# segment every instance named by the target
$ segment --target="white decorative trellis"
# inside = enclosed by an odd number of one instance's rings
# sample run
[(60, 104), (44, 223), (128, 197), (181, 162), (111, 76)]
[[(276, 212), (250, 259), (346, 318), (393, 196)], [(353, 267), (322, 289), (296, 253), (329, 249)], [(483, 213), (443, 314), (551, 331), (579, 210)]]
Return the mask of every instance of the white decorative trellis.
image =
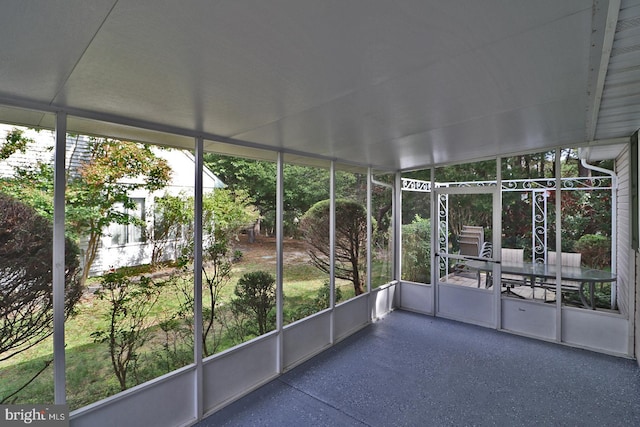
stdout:
[[(448, 231), (449, 227), (448, 222), (448, 194), (440, 194), (438, 198), (438, 234), (439, 252), (445, 253), (448, 252), (449, 240), (449, 235)], [(444, 258), (439, 257), (440, 270), (445, 270), (445, 275), (449, 274), (448, 267), (449, 265)]]
[[(520, 192), (530, 194), (532, 202), (532, 253), (533, 261), (546, 262), (546, 258), (548, 243), (548, 212), (547, 201), (551, 192), (556, 190), (556, 178), (542, 178), (538, 179), (527, 179), (505, 180), (501, 181), (501, 192)], [(613, 193), (615, 189), (614, 178), (610, 176), (599, 176), (595, 177), (573, 177), (560, 179), (562, 191), (588, 190), (609, 190)], [(437, 220), (438, 228), (438, 244), (440, 252), (447, 252), (449, 242), (448, 231), (448, 194), (441, 194), (438, 198)], [(422, 192), (426, 193), (431, 192), (431, 182), (407, 178), (402, 178), (402, 191)], [(435, 187), (488, 187), (497, 185), (497, 181), (472, 181), (470, 182), (457, 182), (435, 183)], [(447, 269), (446, 263), (441, 259), (441, 269)], [(616, 213), (616, 206), (612, 205), (614, 217)], [(612, 234), (612, 244), (615, 244), (615, 236)]]

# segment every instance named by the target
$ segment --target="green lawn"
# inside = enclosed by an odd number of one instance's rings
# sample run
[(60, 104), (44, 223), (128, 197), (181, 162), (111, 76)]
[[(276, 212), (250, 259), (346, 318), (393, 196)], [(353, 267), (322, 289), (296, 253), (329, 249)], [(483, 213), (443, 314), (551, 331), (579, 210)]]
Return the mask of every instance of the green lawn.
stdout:
[[(106, 309), (104, 302), (93, 296), (87, 296), (77, 305), (77, 315), (65, 322), (67, 396), (70, 408), (75, 409), (117, 393), (120, 389), (112, 368), (107, 344), (94, 342), (91, 333), (105, 324), (104, 314)], [(163, 334), (157, 324), (179, 310), (179, 295), (170, 289), (165, 289), (152, 313), (149, 324), (155, 334), (138, 361), (137, 377), (130, 375), (131, 386), (148, 380), (177, 368), (175, 359), (170, 363), (168, 359), (180, 353), (179, 367), (192, 362), (192, 350), (186, 346), (171, 348), (171, 337)], [(285, 325), (300, 316), (298, 309), (316, 298), (318, 291), (328, 279), (328, 275), (306, 263), (298, 263), (283, 266)], [(52, 339), (48, 338), (36, 346), (0, 364), (0, 399), (15, 391), (40, 370), (52, 359)], [(30, 384), (16, 396), (15, 403), (53, 403), (53, 365), (51, 364)], [(221, 299), (228, 302), (233, 296), (235, 284), (240, 276), (249, 271), (266, 270), (275, 275), (275, 265), (249, 259), (244, 259), (234, 265), (231, 278), (221, 292)], [(343, 301), (353, 297), (354, 291), (350, 282), (338, 280), (336, 284), (341, 290)], [(374, 287), (385, 281), (385, 266), (374, 265)], [(220, 351), (235, 345), (232, 339), (223, 339), (216, 351)], [(205, 292), (203, 304), (206, 308), (209, 301)]]

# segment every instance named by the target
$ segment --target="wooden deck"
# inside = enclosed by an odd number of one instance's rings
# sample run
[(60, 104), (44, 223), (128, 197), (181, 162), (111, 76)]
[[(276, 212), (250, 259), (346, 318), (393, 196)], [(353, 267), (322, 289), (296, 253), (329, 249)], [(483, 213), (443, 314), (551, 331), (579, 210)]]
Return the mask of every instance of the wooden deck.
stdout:
[[(539, 287), (523, 286), (503, 286), (501, 291), (503, 296), (548, 302), (555, 302), (555, 292), (550, 290)], [(486, 277), (485, 273), (480, 273), (479, 280), (477, 273), (473, 271), (463, 271), (448, 274), (439, 280), (445, 283), (469, 287), (484, 289), (491, 289), (491, 287), (487, 288)]]

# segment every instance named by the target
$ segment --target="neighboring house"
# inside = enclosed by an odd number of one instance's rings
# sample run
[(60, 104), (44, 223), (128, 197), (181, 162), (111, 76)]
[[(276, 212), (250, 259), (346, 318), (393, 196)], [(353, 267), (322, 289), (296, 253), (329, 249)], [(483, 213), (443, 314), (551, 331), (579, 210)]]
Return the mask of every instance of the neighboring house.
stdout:
[[(90, 270), (90, 276), (99, 275), (112, 267), (133, 266), (150, 263), (154, 249), (153, 234), (155, 230), (154, 205), (156, 199), (167, 194), (174, 196), (182, 194), (189, 196), (193, 194), (195, 171), (195, 160), (192, 154), (185, 150), (163, 149), (153, 147), (154, 154), (166, 160), (172, 171), (172, 178), (165, 188), (151, 193), (143, 189), (134, 190), (128, 195), (136, 205), (135, 212), (127, 212), (143, 220), (147, 226), (112, 224), (104, 233), (98, 254)], [(25, 167), (38, 162), (53, 163), (54, 134), (50, 131), (36, 131), (29, 129), (24, 129), (25, 136), (33, 140), (33, 143), (29, 143), (24, 153), (16, 153), (6, 160), (0, 160), (0, 177), (12, 177), (16, 167)], [(66, 150), (67, 164), (72, 175), (88, 157), (89, 136), (68, 136)], [(187, 230), (180, 230), (174, 238), (163, 241), (162, 260), (175, 259), (179, 250), (185, 242)], [(224, 183), (205, 167), (203, 177), (203, 188), (205, 193), (224, 187)], [(4, 142), (5, 134), (16, 126), (0, 125), (0, 137)], [(86, 239), (81, 239), (81, 250), (86, 246)]]

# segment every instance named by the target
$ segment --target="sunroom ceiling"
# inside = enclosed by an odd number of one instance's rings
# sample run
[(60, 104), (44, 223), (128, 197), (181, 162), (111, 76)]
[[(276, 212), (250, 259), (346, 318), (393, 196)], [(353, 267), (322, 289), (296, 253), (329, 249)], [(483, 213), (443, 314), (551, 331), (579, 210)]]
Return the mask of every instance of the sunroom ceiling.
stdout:
[[(563, 145), (604, 144), (629, 135), (639, 127), (637, 99), (610, 114), (624, 114), (626, 119), (613, 125), (599, 113), (606, 100), (608, 60), (620, 8), (625, 19), (639, 17), (638, 0), (605, 2), (588, 0), (459, 0), (453, 1), (397, 0), (308, 0), (233, 1), (77, 0), (36, 1), (6, 0), (0, 10), (0, 121), (33, 126), (53, 127), (55, 111), (69, 112), (69, 131), (98, 134), (192, 147), (194, 135), (204, 136), (207, 149), (229, 151), (220, 142), (238, 143), (244, 151), (262, 147), (275, 148), (297, 156), (305, 154), (388, 170), (411, 169), (438, 163), (456, 162)], [(630, 67), (640, 67), (640, 50), (617, 51)], [(640, 78), (634, 76), (631, 87), (640, 86)]]

